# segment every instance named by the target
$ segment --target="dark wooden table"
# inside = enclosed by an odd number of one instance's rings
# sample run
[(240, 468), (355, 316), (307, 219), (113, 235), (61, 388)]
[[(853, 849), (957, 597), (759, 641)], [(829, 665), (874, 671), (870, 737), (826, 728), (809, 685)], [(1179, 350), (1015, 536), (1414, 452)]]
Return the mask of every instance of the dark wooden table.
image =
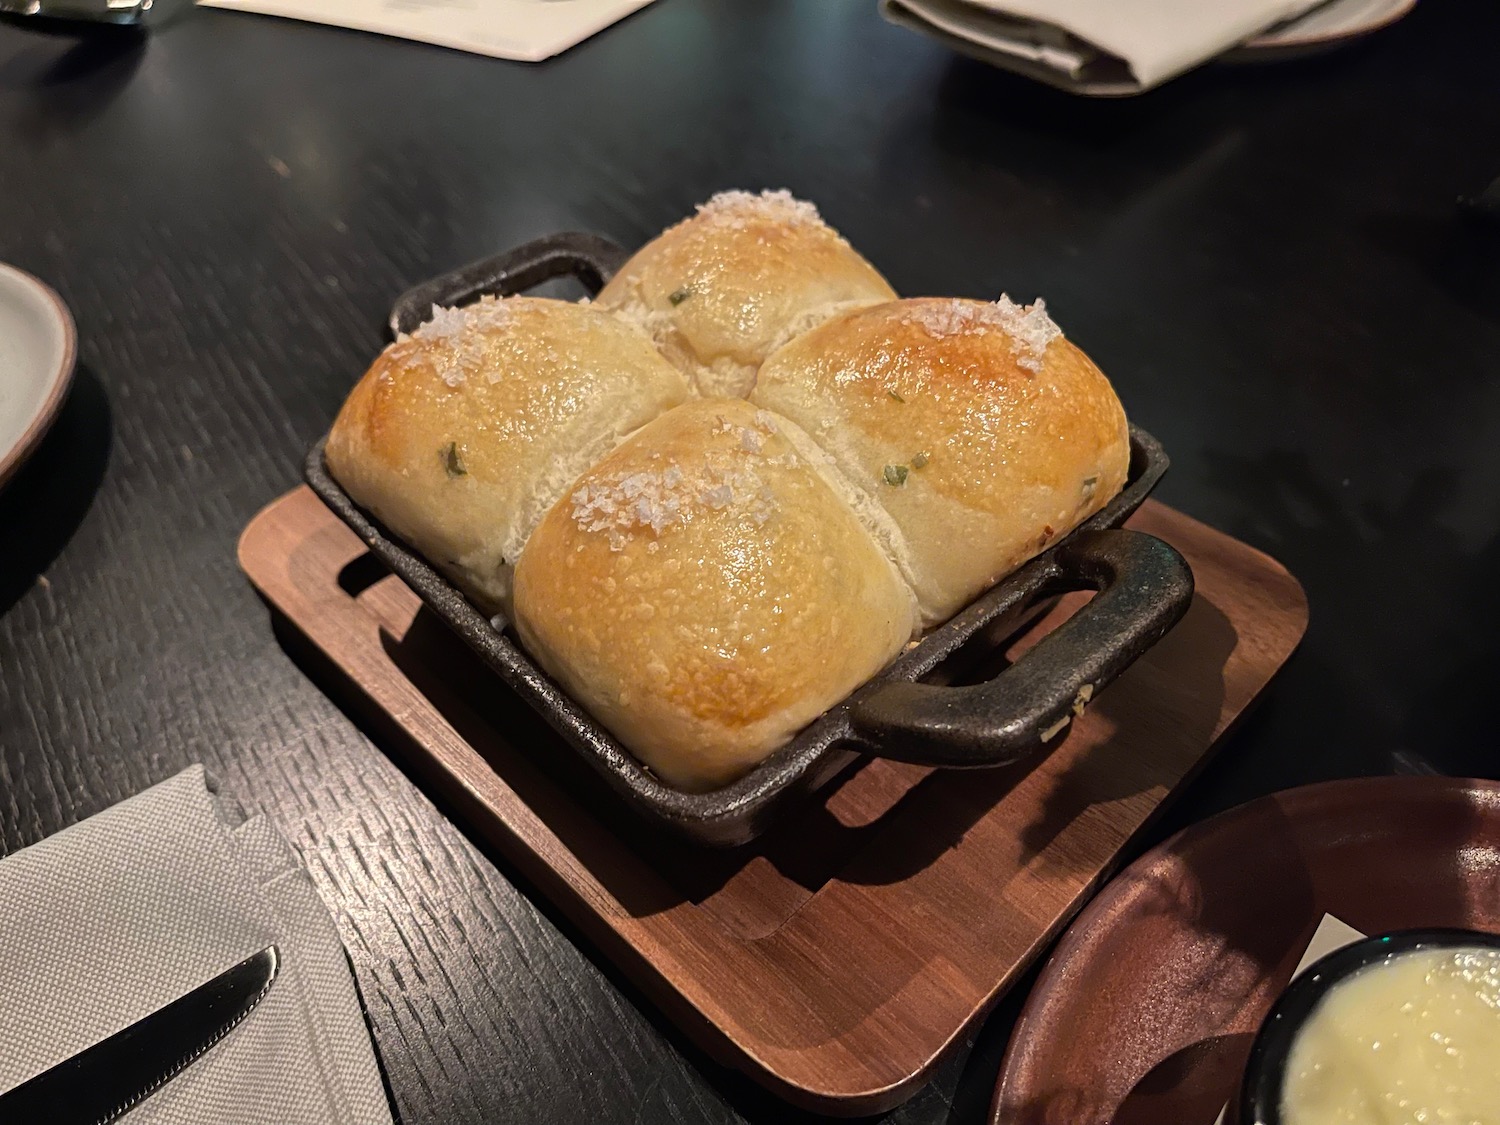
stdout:
[[(1273, 66), (1215, 66), (1130, 103), (1074, 101), (968, 61), (879, 20), (872, 0), (664, 0), (557, 60), (531, 67), (294, 22), (203, 11), (151, 39), (68, 40), (0, 26), (0, 257), (50, 280), (74, 308), (81, 334), (79, 378), (53, 435), (0, 500), (0, 855), (27, 845), (201, 759), (250, 808), (267, 810), (304, 855), (351, 951), (400, 1118), (407, 1123), (789, 1120), (781, 1106), (707, 1061), (357, 728), (289, 657), (233, 559), (236, 534), (259, 507), (297, 480), (299, 460), (379, 345), (392, 296), (432, 272), (558, 228), (594, 229), (634, 245), (723, 186), (786, 186), (811, 199), (906, 293), (1045, 295), (1060, 322), (1110, 373), (1133, 417), (1164, 440), (1176, 460), (1161, 497), (1277, 555), (1307, 584), (1314, 619), (1304, 647), (1268, 700), (1157, 832), (1265, 792), (1326, 777), (1401, 771), (1500, 776), (1490, 713), (1500, 654), (1500, 239), (1462, 222), (1454, 204), (1500, 174), (1500, 9), (1489, 0), (1426, 0), (1403, 24), (1332, 57)], [(891, 1121), (972, 1123), (983, 1117), (1018, 996)]]

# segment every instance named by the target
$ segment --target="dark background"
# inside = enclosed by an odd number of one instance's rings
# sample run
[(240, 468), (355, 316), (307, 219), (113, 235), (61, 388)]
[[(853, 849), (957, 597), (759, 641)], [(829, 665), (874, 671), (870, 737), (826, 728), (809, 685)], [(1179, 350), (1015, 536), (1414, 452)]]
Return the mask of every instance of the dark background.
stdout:
[[(1500, 173), (1500, 8), (1488, 0), (1426, 0), (1401, 24), (1327, 58), (1274, 65), (1215, 65), (1130, 102), (1074, 100), (966, 60), (879, 20), (872, 0), (663, 0), (556, 60), (533, 67), (288, 21), (202, 10), (155, 37), (76, 40), (0, 26), (0, 258), (46, 278), (73, 307), (80, 330), (79, 376), (53, 434), (0, 498), (0, 854), (19, 848), (201, 760), (251, 809), (267, 810), (302, 853), (348, 944), (401, 1118), (408, 1123), (789, 1120), (781, 1106), (708, 1062), (363, 735), (287, 656), (233, 558), (236, 535), (257, 509), (297, 481), (299, 460), (383, 340), (383, 317), (397, 292), (432, 273), (559, 228), (593, 229), (634, 246), (722, 187), (786, 187), (811, 200), (906, 294), (1044, 295), (1061, 325), (1109, 372), (1133, 418), (1164, 441), (1176, 461), (1160, 497), (1278, 556), (1305, 582), (1313, 609), (1307, 642), (1263, 705), (1156, 833), (1280, 787), (1355, 773), (1428, 772), (1497, 776), (1488, 716), (1500, 668), (1495, 564), (1500, 553), (1500, 246), (1455, 208)], [(1017, 1001), (1009, 1001), (893, 1122), (972, 1122), (982, 1119)]]

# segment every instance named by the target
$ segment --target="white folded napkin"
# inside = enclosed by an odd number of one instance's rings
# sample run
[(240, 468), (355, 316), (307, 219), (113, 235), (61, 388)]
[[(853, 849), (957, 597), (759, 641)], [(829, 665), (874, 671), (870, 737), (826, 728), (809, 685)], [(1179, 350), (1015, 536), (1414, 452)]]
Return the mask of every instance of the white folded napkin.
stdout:
[(120, 1120), (134, 1125), (390, 1125), (390, 1113), (347, 961), (331, 919), (293, 852), (263, 817), (244, 821), (209, 790), (201, 765), (0, 861), (0, 1092), (10, 1089), (148, 1015), (271, 943), (279, 947), (280, 969), (276, 980), (250, 1015), (213, 1048)]
[(399, 37), (505, 59), (534, 62), (556, 55), (648, 4), (652, 0), (198, 0), (207, 6), (285, 17)]
[(1080, 94), (1116, 96), (1142, 92), (1226, 51), (1268, 27), (1312, 9), (1324, 0), (882, 0), (882, 11), (892, 22), (934, 35), (960, 51)]

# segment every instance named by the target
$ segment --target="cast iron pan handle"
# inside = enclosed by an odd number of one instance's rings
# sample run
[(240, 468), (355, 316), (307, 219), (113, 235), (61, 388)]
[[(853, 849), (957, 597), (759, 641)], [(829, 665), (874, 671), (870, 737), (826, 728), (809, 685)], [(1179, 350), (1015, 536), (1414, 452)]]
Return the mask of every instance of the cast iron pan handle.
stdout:
[(409, 333), (431, 317), (432, 305), (459, 306), (485, 295), (509, 295), (519, 293), (558, 277), (573, 276), (595, 294), (630, 256), (627, 251), (612, 241), (596, 235), (579, 232), (566, 232), (548, 236), (449, 272), (407, 290), (394, 303), (389, 323), (393, 334)]
[(1191, 569), (1175, 549), (1153, 536), (1124, 529), (1080, 532), (1017, 574), (1033, 596), (1069, 589), (1094, 588), (1100, 591), (1089, 603), (991, 681), (969, 686), (944, 686), (891, 679), (852, 699), (849, 716), (857, 748), (871, 755), (942, 767), (1003, 766), (1052, 747), (1082, 707), (1180, 620), (1194, 595)]

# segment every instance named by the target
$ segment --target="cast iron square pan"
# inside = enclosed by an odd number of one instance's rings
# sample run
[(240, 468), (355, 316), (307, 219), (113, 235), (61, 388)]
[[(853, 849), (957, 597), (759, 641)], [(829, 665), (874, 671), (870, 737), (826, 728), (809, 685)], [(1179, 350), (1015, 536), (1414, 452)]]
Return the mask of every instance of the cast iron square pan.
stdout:
[[(892, 663), (747, 774), (723, 789), (689, 794), (665, 785), (629, 753), (526, 654), (502, 621), (499, 629), (444, 577), (352, 501), (326, 470), (323, 439), (308, 453), (304, 476), (317, 495), (514, 691), (542, 716), (643, 822), (715, 847), (743, 844), (761, 833), (786, 807), (817, 789), (860, 753), (954, 769), (1005, 765), (1051, 750), (1087, 701), (1170, 629), (1188, 608), (1193, 588), (1191, 571), (1176, 550), (1152, 536), (1119, 528), (1158, 482), (1169, 464), (1160, 444), (1132, 426), (1130, 471), (1125, 488), (1099, 513), (903, 652)], [(390, 321), (394, 332), (410, 332), (429, 316), (432, 305), (460, 305), (485, 294), (512, 295), (560, 276), (571, 276), (595, 293), (627, 257), (623, 248), (591, 234), (557, 234), (417, 285), (396, 302)], [(1014, 664), (985, 682), (956, 687), (919, 682), (978, 633), (995, 637), (1044, 598), (1081, 587), (1100, 591), (1087, 605)]]

